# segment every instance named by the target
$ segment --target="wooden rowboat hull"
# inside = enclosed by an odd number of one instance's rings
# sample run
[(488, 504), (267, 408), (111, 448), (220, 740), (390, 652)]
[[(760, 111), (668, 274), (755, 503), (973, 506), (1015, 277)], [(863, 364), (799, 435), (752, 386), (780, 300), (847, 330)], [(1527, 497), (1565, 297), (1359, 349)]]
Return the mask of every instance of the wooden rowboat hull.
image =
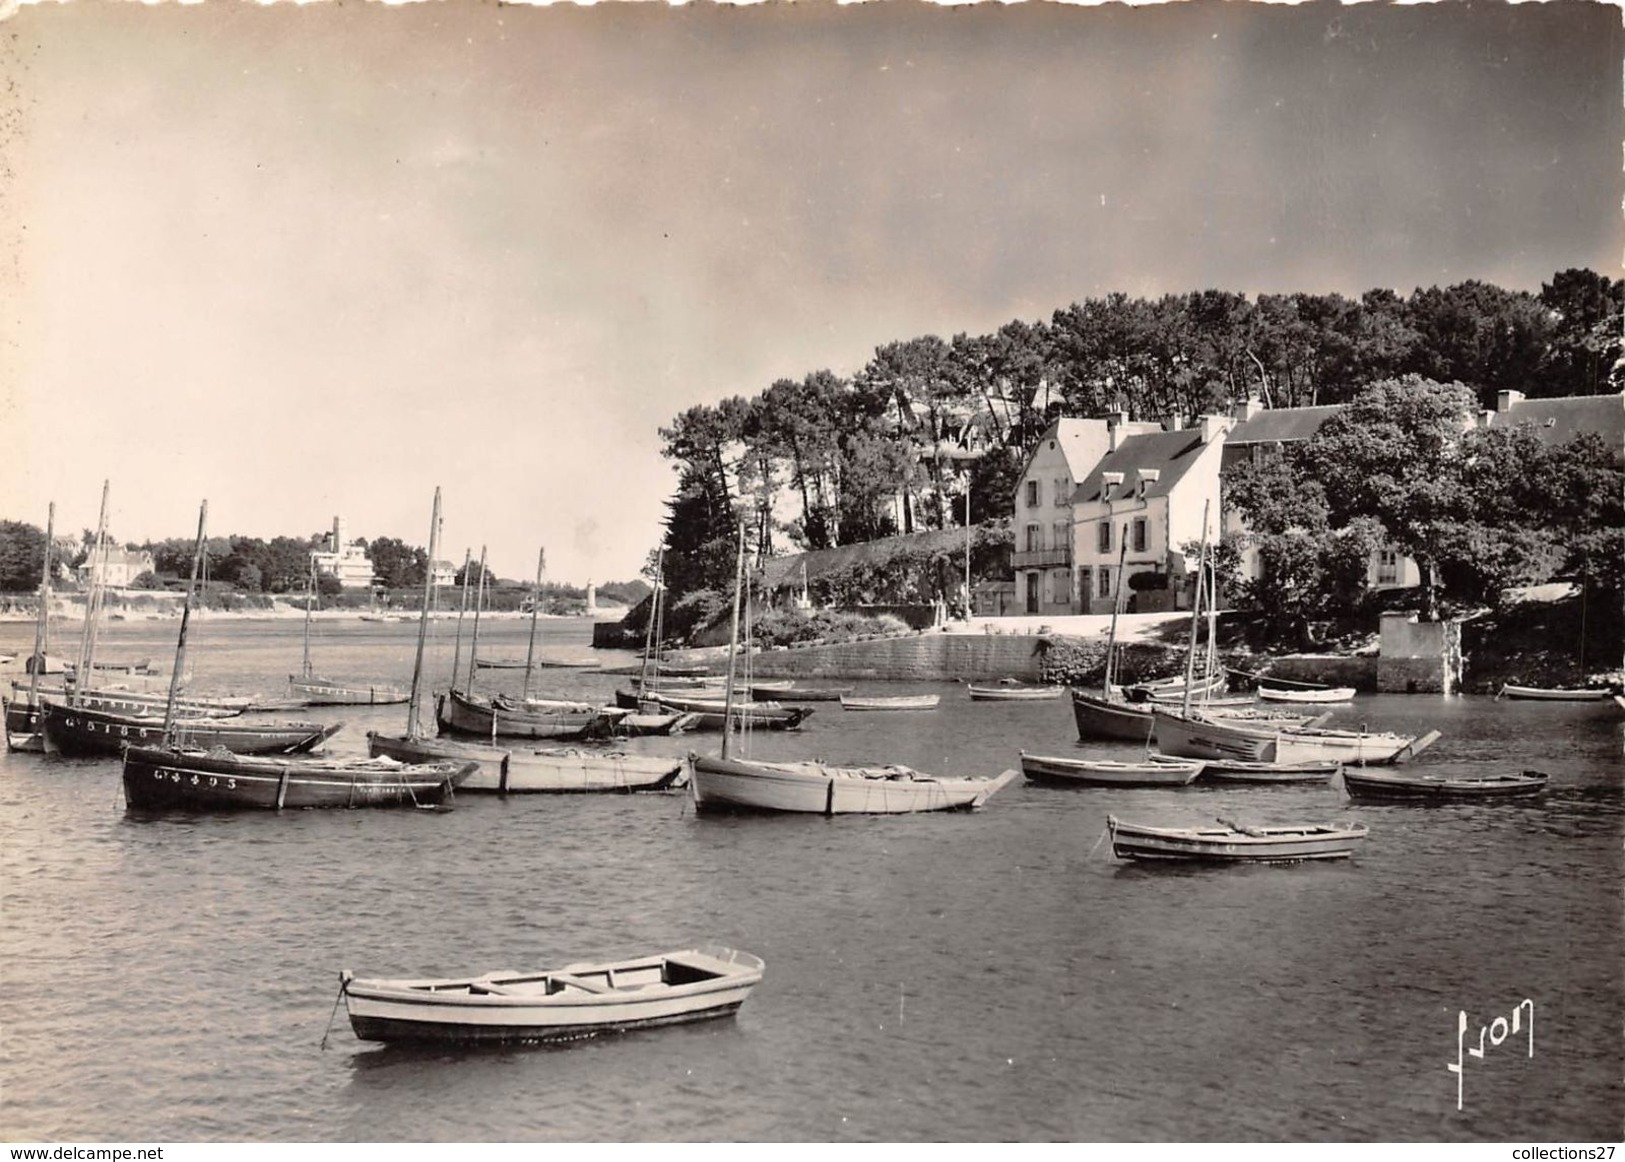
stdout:
[(1521, 700), (1570, 701), (1606, 701), (1611, 697), (1612, 691), (1608, 689), (1585, 689), (1531, 688), (1508, 685), (1503, 685), (1496, 697)]
[(421, 806), (442, 803), (473, 769), (471, 764), (450, 762), (416, 765), (372, 765), (354, 760), (276, 759), (167, 748), (131, 747), (125, 751), (123, 783), (128, 808), (142, 810), (221, 810)]
[(1352, 800), (1376, 802), (1438, 803), (1455, 802), (1492, 802), (1537, 797), (1545, 792), (1549, 780), (1546, 774), (1531, 771), (1516, 775), (1452, 778), (1446, 776), (1406, 775), (1391, 772), (1371, 773), (1344, 770), (1344, 788)]
[(697, 810), (783, 812), (814, 814), (905, 814), (929, 811), (976, 809), (1018, 774), (1013, 769), (993, 778), (909, 777), (913, 773), (893, 774), (900, 769), (828, 767), (818, 763), (763, 763), (693, 755), (693, 791)]
[(568, 750), (538, 750), (521, 747), (509, 749), (444, 738), (413, 738), (368, 732), (369, 753), (407, 763), (450, 761), (473, 763), (476, 767), (458, 786), (459, 791), (507, 794), (536, 793), (625, 793), (674, 789), (687, 786), (689, 762), (682, 756), (670, 758)]
[(920, 696), (876, 697), (863, 697), (841, 696), (839, 700), (843, 709), (847, 711), (860, 711), (930, 710), (938, 707), (940, 700), (940, 695), (924, 695)]
[(765, 966), (759, 958), (729, 949), (706, 948), (608, 965), (571, 965), (567, 970), (523, 976), (504, 974), (459, 981), (403, 981), (355, 979), (347, 973), (341, 977), (348, 1014), (356, 1036), (364, 1040), (468, 1043), (535, 1043), (564, 1042), (658, 1026), (726, 1017), (735, 1014), (762, 978)]
[(1299, 828), (1260, 828), (1255, 835), (1226, 828), (1161, 828), (1125, 823), (1109, 817), (1108, 824), (1114, 855), (1122, 859), (1224, 863), (1274, 863), (1348, 858), (1367, 832), (1363, 825), (1344, 827), (1307, 825)]
[(409, 691), (392, 685), (364, 685), (295, 678), (290, 678), (290, 692), (308, 705), (379, 705), (404, 703), (409, 698)]
[(1020, 758), (1022, 772), (1028, 780), (1038, 782), (1108, 786), (1155, 786), (1172, 787), (1189, 785), (1202, 774), (1203, 764), (1199, 762), (1158, 762), (1136, 763), (1098, 762), (1060, 757), (1032, 755), (1021, 751)]
[(980, 687), (972, 685), (968, 687), (969, 698), (975, 701), (1034, 701), (1059, 699), (1065, 692), (1065, 688), (1060, 686), (1035, 688), (1005, 687)]

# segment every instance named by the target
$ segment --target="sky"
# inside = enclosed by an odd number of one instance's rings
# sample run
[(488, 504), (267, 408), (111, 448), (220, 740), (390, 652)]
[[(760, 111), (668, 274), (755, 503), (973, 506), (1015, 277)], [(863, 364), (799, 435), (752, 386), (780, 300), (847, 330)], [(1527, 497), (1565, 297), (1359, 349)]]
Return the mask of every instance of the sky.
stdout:
[(350, 534), (426, 545), (433, 488), (444, 489), (444, 559), (486, 546), (499, 576), (528, 579), (543, 547), (550, 580), (580, 584), (633, 578), (657, 543), (676, 477), (658, 432), (683, 410), (823, 368), (853, 374), (883, 342), (987, 331), (1105, 293), (1411, 291), (1475, 279), (1532, 291), (1569, 266), (1621, 274), (1621, 12), (1605, 4), (1280, 5), (1197, 3), (1144, 6), (851, 4), (530, 7), (469, 3), (188, 4), (25, 3), (0, 25), (0, 517), (42, 525), (54, 499), (59, 532), (94, 527), (102, 479), (111, 479), (111, 533), (122, 541), (192, 536), (205, 497), (211, 535), (309, 536), (342, 515)]

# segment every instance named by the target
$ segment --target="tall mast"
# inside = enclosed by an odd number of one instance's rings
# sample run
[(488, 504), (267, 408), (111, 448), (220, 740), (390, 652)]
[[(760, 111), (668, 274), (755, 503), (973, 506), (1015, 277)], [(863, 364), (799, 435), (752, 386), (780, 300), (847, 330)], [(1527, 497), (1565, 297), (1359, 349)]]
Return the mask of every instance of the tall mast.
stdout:
[(312, 607), (316, 590), (316, 572), (314, 555), (310, 554), (307, 561), (307, 586), (303, 640), (303, 659), (302, 676), (308, 679), (312, 673), (310, 646)]
[[(1111, 689), (1116, 668), (1116, 636), (1119, 614), (1123, 606), (1123, 596), (1125, 591), (1124, 576), (1129, 526), (1124, 524), (1120, 537), (1120, 549), (1117, 573), (1117, 586), (1114, 593), (1112, 616), (1109, 632), (1103, 692), (1102, 697), (1109, 700), (1111, 696)], [(1110, 515), (1105, 518), (1109, 529)]]
[(527, 652), (523, 698), (528, 702), (531, 692), (535, 640), (540, 599), (540, 588), (545, 562), (545, 548), (539, 548), (536, 578), (532, 591), (532, 614)]
[(461, 595), (461, 602), (457, 624), (454, 651), (454, 660), (451, 679), (451, 687), (455, 689), (461, 666), (460, 656), (463, 620), (468, 605), (471, 558), (471, 549), (465, 547), (465, 557)]
[(720, 756), (724, 761), (729, 757), (735, 687), (736, 661), (739, 641), (740, 603), (743, 586), (745, 531), (744, 524), (740, 521), (736, 571), (736, 582), (733, 600), (729, 660), (725, 691), (724, 734)]
[(81, 691), (89, 684), (94, 652), (95, 627), (100, 603), (98, 598), (103, 576), (103, 563), (101, 559), (101, 548), (105, 534), (110, 481), (104, 480), (96, 537), (89, 554), (91, 587), (86, 599), (85, 617), (70, 704), (78, 705)]
[(482, 552), (480, 560), (480, 572), (474, 610), (474, 617), (471, 640), (471, 651), (466, 688), (468, 694), (473, 692), (478, 661), (478, 647), (480, 623), (486, 585), (486, 569), (487, 547), (482, 545)]
[(1208, 522), (1210, 502), (1205, 502), (1193, 604), (1182, 711), (1187, 718), (1190, 712), (1192, 687), (1194, 672), (1195, 651), (1203, 593), (1205, 587), (1203, 569), (1206, 563)]
[(37, 693), (40, 673), (45, 664), (44, 660), (48, 647), (48, 616), (52, 554), (54, 539), (54, 501), (48, 505), (48, 522), (45, 541), (44, 562), (40, 592), (40, 607), (37, 622), (30, 683), (29, 704), (37, 714), (38, 702)]
[(650, 606), (646, 628), (646, 637), (638, 688), (640, 701), (649, 697), (651, 693), (650, 678), (651, 650), (657, 647), (656, 626), (661, 597), (664, 545), (658, 550), (656, 573), (653, 590), (650, 596)]
[(204, 553), (204, 547), (207, 504), (206, 498), (200, 508), (198, 530), (191, 575), (184, 600), (182, 617), (178, 635), (176, 654), (166, 706), (163, 739), (165, 746), (171, 745), (174, 727), (176, 702), (184, 664), (186, 641), (193, 596), (200, 575), (200, 561)]
[(424, 656), (430, 609), (434, 592), (434, 563), (438, 550), (441, 519), (441, 491), (437, 485), (434, 495), (423, 606), (416, 651), (409, 703), (407, 730), (408, 737), (414, 739), (421, 737), (421, 688)]

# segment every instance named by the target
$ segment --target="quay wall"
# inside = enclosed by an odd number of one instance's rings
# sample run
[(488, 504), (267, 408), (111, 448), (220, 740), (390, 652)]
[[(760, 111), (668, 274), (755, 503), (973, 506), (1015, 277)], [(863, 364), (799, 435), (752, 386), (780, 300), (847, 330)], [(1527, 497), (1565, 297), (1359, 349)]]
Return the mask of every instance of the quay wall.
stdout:
[(1262, 672), (1267, 676), (1293, 682), (1320, 683), (1325, 685), (1351, 687), (1364, 693), (1378, 690), (1379, 659), (1375, 657), (1300, 654), (1272, 657)]
[(1057, 640), (1052, 635), (958, 634), (927, 632), (914, 635), (789, 648), (754, 654), (751, 663), (757, 677), (830, 679), (834, 678), (923, 681), (993, 680), (1006, 677), (1038, 682), (1043, 642)]

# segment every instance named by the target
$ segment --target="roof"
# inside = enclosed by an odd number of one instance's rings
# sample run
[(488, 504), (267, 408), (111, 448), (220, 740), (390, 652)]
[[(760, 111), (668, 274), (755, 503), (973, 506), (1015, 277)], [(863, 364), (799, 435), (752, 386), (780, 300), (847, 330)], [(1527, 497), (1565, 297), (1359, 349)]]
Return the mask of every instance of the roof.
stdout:
[[(105, 553), (106, 562), (110, 565), (121, 565), (151, 564), (153, 559), (151, 552), (146, 550), (128, 550), (116, 547), (108, 547)], [(87, 568), (90, 563), (87, 559)]]
[(1254, 418), (1237, 423), (1226, 437), (1226, 444), (1282, 443), (1309, 440), (1323, 423), (1342, 409), (1343, 404), (1311, 407), (1271, 409), (1259, 412)]
[(767, 589), (799, 588), (804, 566), (809, 580), (859, 564), (882, 565), (897, 552), (956, 552), (963, 556), (967, 533), (963, 527), (956, 527), (771, 558), (762, 563), (760, 577)]
[(1149, 498), (1167, 495), (1197, 460), (1206, 446), (1198, 429), (1130, 436), (1116, 450), (1107, 454), (1072, 494), (1073, 504), (1101, 502), (1103, 498), (1104, 474), (1111, 472), (1122, 473), (1124, 486), (1138, 494), (1137, 484), (1140, 472), (1148, 470), (1158, 472), (1158, 478), (1148, 483), (1144, 496)]
[(1525, 423), (1532, 424), (1543, 441), (1549, 444), (1563, 444), (1584, 433), (1594, 433), (1617, 451), (1625, 450), (1625, 393), (1607, 395), (1515, 400), (1505, 410), (1487, 413), (1488, 426), (1503, 428)]

